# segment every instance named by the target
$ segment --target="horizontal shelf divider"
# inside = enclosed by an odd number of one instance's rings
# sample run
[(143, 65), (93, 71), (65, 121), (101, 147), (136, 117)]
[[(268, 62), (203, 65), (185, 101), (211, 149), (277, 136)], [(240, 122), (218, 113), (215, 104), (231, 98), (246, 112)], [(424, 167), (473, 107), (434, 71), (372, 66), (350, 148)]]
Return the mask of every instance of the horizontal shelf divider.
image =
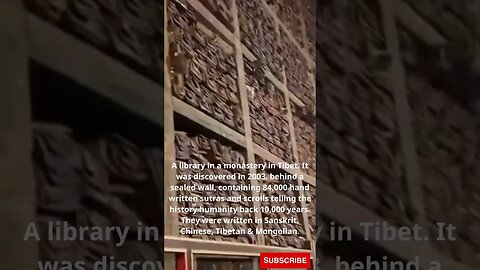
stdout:
[(233, 33), (221, 22), (198, 0), (188, 0), (188, 4), (194, 8), (196, 12), (200, 14), (204, 20), (205, 20), (220, 34), (229, 42), (233, 45), (235, 42), (235, 38)]
[[(270, 162), (275, 163), (280, 163), (282, 162), (289, 163), (274, 155), (266, 150), (260, 146), (254, 143), (254, 150), (255, 154)], [(316, 178), (312, 176), (310, 176), (306, 174), (302, 171), (298, 169), (285, 169), (286, 172), (292, 174), (303, 175), (304, 178), (303, 181), (310, 185), (315, 186), (316, 186)]]
[[(224, 24), (219, 21), (205, 6), (198, 1), (194, 0), (189, 0), (188, 3), (207, 21), (214, 27), (214, 29), (230, 42), (234, 44), (235, 40), (235, 36), (231, 31), (226, 28)], [(297, 97), (287, 89), (286, 85), (279, 81), (271, 72), (267, 71), (265, 75), (274, 85), (282, 91), (290, 96), (290, 98), (295, 104), (303, 107), (305, 104)], [(246, 46), (242, 44), (243, 54), (251, 61), (255, 61), (256, 57), (250, 52)], [(312, 59), (306, 58), (310, 60)]]
[(99, 50), (52, 25), (33, 14), (29, 13), (27, 17), (27, 26), (29, 42), (30, 57), (47, 67), (68, 77), (97, 93), (110, 99), (131, 111), (163, 127), (163, 89), (161, 85), (143, 76), (124, 65), (120, 62), (106, 55)]
[[(265, 75), (265, 77), (269, 79), (277, 88), (287, 95), (289, 95), (290, 100), (294, 102), (297, 105), (301, 107), (305, 106), (305, 104), (300, 99), (287, 89), (287, 86), (279, 80), (269, 71), (267, 71)], [(245, 57), (250, 61), (253, 62), (257, 60), (257, 59), (249, 49), (243, 44), (242, 45), (242, 52)]]
[(207, 129), (216, 133), (227, 139), (232, 141), (237, 144), (245, 148), (246, 146), (246, 141), (245, 136), (201, 111), (196, 108), (177, 98), (173, 96), (173, 103), (174, 111), (183, 116), (199, 124)]
[(316, 64), (314, 60), (311, 59), (312, 56), (302, 47), (294, 37), (290, 30), (284, 24), (277, 15), (275, 11), (272, 10), (265, 0), (262, 0), (262, 2), (269, 15), (271, 15), (274, 20), (287, 34), (289, 38), (295, 45), (307, 62), (309, 66), (309, 67), (314, 68)]

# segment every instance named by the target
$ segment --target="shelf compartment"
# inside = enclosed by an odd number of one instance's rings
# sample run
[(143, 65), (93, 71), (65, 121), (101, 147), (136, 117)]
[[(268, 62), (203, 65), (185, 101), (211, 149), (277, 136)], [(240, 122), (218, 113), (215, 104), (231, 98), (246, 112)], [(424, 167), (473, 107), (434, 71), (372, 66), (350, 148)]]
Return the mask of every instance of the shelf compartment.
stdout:
[(294, 127), (295, 133), (295, 137), (297, 148), (298, 162), (303, 162), (307, 163), (309, 167), (306, 171), (307, 174), (316, 177), (316, 153), (311, 149), (316, 149), (316, 139), (315, 120), (315, 116), (292, 103), (291, 102), (292, 116), (292, 120)]
[(235, 61), (235, 52), (231, 45), (226, 41), (217, 36), (200, 23), (198, 17), (189, 5), (185, 7), (171, 0), (168, 10), (170, 19), (169, 24), (172, 29), (169, 51), (168, 62), (173, 96), (195, 107), (239, 132), (244, 134), (244, 126), (237, 79), (237, 65)]
[[(48, 222), (57, 221), (65, 221), (74, 226), (102, 226), (111, 225), (134, 228), (138, 227), (139, 220), (146, 226), (156, 227), (158, 234), (150, 235), (159, 241), (141, 244), (130, 236), (122, 247), (115, 247), (115, 240), (96, 243), (89, 241), (73, 244), (66, 248), (55, 242), (40, 242), (40, 260), (66, 260), (73, 259), (85, 261), (90, 264), (104, 256), (114, 256), (119, 259), (126, 258), (125, 254), (141, 254), (150, 260), (161, 260), (163, 241), (163, 216), (158, 214), (162, 212), (164, 200), (159, 198), (163, 191), (162, 176), (163, 168), (162, 127), (129, 111), (101, 95), (46, 67), (30, 61), (31, 109), (33, 124), (33, 150), (32, 157), (37, 187), (37, 219), (42, 226), (47, 226)], [(84, 257), (89, 251), (96, 255)], [(59, 247), (62, 252), (55, 252)]]
[(179, 114), (203, 126), (208, 129), (217, 133), (222, 136), (231, 140), (237, 144), (245, 147), (246, 145), (245, 136), (232, 129), (226, 125), (218, 121), (212, 117), (197, 109), (182, 101), (177, 98), (173, 98), (173, 103), (174, 111)]
[[(302, 203), (298, 201), (298, 196), (302, 194), (303, 196), (303, 192), (288, 189), (287, 191), (271, 189), (263, 190), (264, 185), (277, 185), (288, 184), (290, 183), (296, 186), (301, 186), (301, 180), (279, 180), (274, 178), (270, 178), (271, 175), (276, 175), (273, 177), (278, 177), (292, 175), (285, 171), (277, 168), (278, 169), (268, 169), (264, 171), (257, 171), (257, 173), (262, 173), (266, 179), (259, 181), (259, 186), (262, 187), (260, 194), (270, 197), (275, 197), (282, 198), (282, 196), (288, 197), (296, 199), (295, 203), (291, 201), (282, 201), (276, 202), (272, 201), (266, 202), (262, 202), (262, 207), (267, 207), (271, 209), (284, 207), (285, 212), (280, 212), (262, 213), (262, 219), (267, 218), (281, 219), (282, 218), (296, 218), (296, 223), (287, 223), (283, 224), (273, 223), (263, 223), (263, 229), (268, 230), (274, 230), (287, 229), (293, 234), (278, 234), (280, 235), (268, 234), (265, 235), (265, 243), (268, 245), (295, 248), (299, 249), (306, 248), (310, 245), (308, 240), (305, 222), (308, 222), (302, 213), (290, 214), (287, 215), (287, 209), (295, 209), (305, 207)], [(257, 164), (268, 164), (270, 162), (256, 155), (255, 159)]]
[(250, 115), (252, 131), (252, 138), (253, 142), (261, 146), (275, 155), (280, 157), (290, 163), (294, 161), (289, 126), (287, 115), (287, 106), (284, 93), (279, 90), (266, 78), (262, 74), (255, 70), (254, 64), (245, 59), (245, 69), (246, 85), (248, 94)]
[[(175, 118), (175, 154), (177, 163), (184, 162), (191, 164), (215, 164), (215, 168), (201, 170), (177, 168), (176, 175), (196, 175), (200, 174), (215, 175), (247, 175), (245, 170), (228, 170), (217, 168), (217, 164), (246, 164), (246, 153), (245, 149), (201, 126), (177, 114)], [(194, 215), (183, 213), (178, 213), (178, 220), (181, 237), (191, 237), (209, 240), (255, 244), (259, 241), (255, 236), (247, 233), (242, 233), (254, 228), (254, 213), (237, 213), (235, 217), (231, 212), (220, 212), (214, 213), (201, 212)], [(222, 209), (227, 210), (232, 207), (252, 207), (253, 203), (229, 201), (225, 199), (241, 196), (251, 197), (252, 193), (248, 191), (222, 191), (217, 189), (221, 186), (251, 186), (246, 180), (237, 176), (235, 180), (177, 180), (177, 185), (200, 186), (209, 187), (213, 185), (213, 190), (207, 190), (201, 191), (197, 188), (191, 191), (179, 191), (176, 196), (186, 196), (194, 198), (193, 202), (178, 201), (178, 207), (191, 207), (201, 209)], [(230, 223), (226, 222), (209, 224), (205, 223), (195, 224), (184, 222), (184, 217), (221, 219), (225, 221), (230, 218), (239, 217), (252, 221), (245, 224), (241, 223)], [(211, 234), (190, 234), (190, 230), (211, 230)], [(221, 201), (202, 201), (201, 198), (209, 196), (221, 199)], [(217, 228), (230, 231), (225, 234), (217, 234)]]
[(278, 38), (279, 38), (277, 28), (273, 19), (264, 8), (261, 0), (255, 0), (251, 1), (237, 1), (240, 29), (240, 35), (242, 43), (253, 55), (258, 62), (276, 78), (283, 83), (284, 79), (282, 74), (283, 68), (283, 60), (281, 56), (281, 49)]

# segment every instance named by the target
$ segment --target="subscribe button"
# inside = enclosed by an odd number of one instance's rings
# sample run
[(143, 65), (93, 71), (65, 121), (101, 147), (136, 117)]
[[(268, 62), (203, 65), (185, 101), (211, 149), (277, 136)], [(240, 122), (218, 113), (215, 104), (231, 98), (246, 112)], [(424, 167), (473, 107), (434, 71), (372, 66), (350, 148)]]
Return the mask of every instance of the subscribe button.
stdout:
[(279, 268), (305, 268), (305, 269), (310, 267), (310, 253), (260, 253), (260, 269)]

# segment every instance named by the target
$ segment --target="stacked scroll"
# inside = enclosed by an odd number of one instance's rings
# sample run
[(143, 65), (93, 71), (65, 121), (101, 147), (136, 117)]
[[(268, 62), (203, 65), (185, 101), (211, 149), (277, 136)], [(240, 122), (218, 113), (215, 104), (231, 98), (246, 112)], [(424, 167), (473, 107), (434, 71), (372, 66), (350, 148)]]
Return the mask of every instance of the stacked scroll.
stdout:
[(242, 113), (237, 84), (237, 70), (234, 53), (231, 46), (197, 22), (195, 15), (189, 8), (176, 1), (169, 1), (169, 35), (170, 43), (169, 64), (170, 64), (172, 92), (174, 96), (197, 108), (228, 126), (242, 133), (244, 132)]
[(251, 120), (252, 136), (253, 142), (257, 144), (283, 160), (289, 162), (293, 162), (293, 157), (288, 120), (286, 115), (287, 111), (284, 94), (279, 90), (261, 73), (256, 70), (252, 63), (245, 59), (245, 79), (248, 92), (250, 116)]
[(287, 88), (296, 96), (305, 103), (305, 105), (313, 110), (315, 107), (316, 102), (315, 97), (315, 87), (313, 81), (313, 77), (308, 68), (309, 66), (306, 58), (302, 54), (297, 46), (292, 41), (284, 30), (281, 30), (280, 38), (282, 45), (282, 57), (284, 62), (284, 66)]
[(316, 144), (315, 115), (311, 112), (309, 112), (303, 109), (291, 102), (291, 105), (295, 135), (296, 144), (297, 148), (298, 162), (303, 162), (308, 164), (308, 168), (305, 172), (309, 175), (314, 176), (316, 175), (316, 155), (312, 151), (312, 149), (316, 149)]
[(262, 0), (254, 0), (250, 1), (237, 1), (239, 13), (240, 32), (242, 42), (259, 60), (259, 64), (264, 66), (264, 69), (268, 69), (279, 81), (284, 81), (282, 72), (283, 70), (283, 61), (281, 53), (282, 50), (279, 41), (278, 29), (276, 27), (272, 17), (268, 14), (263, 5)]
[[(279, 230), (284, 229), (297, 232), (297, 234), (283, 234), (279, 235), (269, 234), (265, 235), (265, 241), (267, 245), (297, 248), (305, 248), (306, 238), (305, 224), (303, 224), (303, 220), (302, 213), (293, 214), (288, 215), (289, 218), (294, 217), (297, 219), (297, 223), (263, 223), (263, 229), (272, 230)], [(282, 207), (286, 210), (283, 212), (274, 211), (266, 212), (262, 212), (262, 218), (267, 217), (275, 219), (280, 219), (287, 216), (287, 209), (297, 208), (300, 207), (300, 201), (295, 203), (286, 201), (279, 201), (277, 202), (271, 200), (262, 204), (270, 209), (280, 208)], [(287, 184), (298, 185), (297, 180), (290, 180), (295, 182), (291, 183), (288, 181), (275, 179), (270, 177), (270, 174), (278, 175), (279, 174), (286, 174), (282, 171), (272, 171), (268, 170), (263, 172), (266, 176), (266, 180), (261, 181), (259, 184), (263, 187), (263, 185), (276, 185)], [(262, 193), (266, 196), (271, 197), (279, 197), (283, 196), (290, 197), (294, 197), (298, 198), (298, 192), (291, 189), (284, 190), (275, 188), (269, 189), (262, 189)], [(260, 157), (256, 156), (256, 164), (266, 164), (269, 163)]]
[(303, 23), (301, 9), (299, 1), (279, 0), (270, 0), (269, 2), (272, 8), (279, 18), (288, 29), (300, 46), (303, 46), (304, 41), (303, 32)]
[(232, 13), (232, 7), (233, 1), (231, 0), (201, 0), (200, 2), (207, 8), (208, 8), (215, 17), (232, 32), (234, 31), (233, 20), (234, 22), (234, 17)]
[[(246, 164), (244, 154), (239, 151), (233, 149), (228, 144), (222, 143), (215, 139), (204, 135), (195, 135), (182, 131), (175, 131), (175, 149), (177, 162), (185, 162), (189, 164)], [(251, 193), (246, 191), (200, 190), (198, 186), (213, 184), (217, 186), (235, 185), (236, 186), (249, 185), (249, 181), (236, 176), (234, 180), (225, 179), (213, 180), (190, 180), (186, 183), (180, 180), (177, 184), (181, 185), (185, 184), (197, 187), (193, 190), (186, 190), (180, 191), (176, 194), (193, 198), (206, 197), (218, 197), (229, 198), (241, 196), (252, 197)], [(254, 219), (253, 213), (237, 213), (236, 217), (232, 212), (204, 213), (198, 212), (197, 214), (185, 213), (179, 213), (179, 222), (181, 228), (197, 229), (210, 229), (215, 233), (217, 228), (223, 228), (229, 230), (243, 230), (247, 233), (249, 228), (255, 230), (255, 223), (235, 223), (223, 222), (219, 224), (211, 223), (202, 223), (196, 224), (181, 222), (181, 217), (198, 218), (231, 218), (238, 217), (248, 219)], [(200, 200), (193, 202), (186, 201), (177, 203), (179, 207), (212, 209), (210, 208), (220, 209), (218, 208), (226, 209), (229, 207), (252, 207), (251, 203), (242, 200), (241, 202), (223, 201), (204, 201)], [(242, 235), (232, 234), (215, 234), (211, 235), (201, 234), (188, 234), (187, 236), (196, 238), (255, 244), (257, 240), (255, 235), (246, 233)], [(227, 170), (215, 167), (215, 169), (182, 169), (177, 170), (177, 175), (194, 175), (198, 173), (212, 175), (226, 175), (239, 174), (246, 175), (247, 172), (242, 170)]]

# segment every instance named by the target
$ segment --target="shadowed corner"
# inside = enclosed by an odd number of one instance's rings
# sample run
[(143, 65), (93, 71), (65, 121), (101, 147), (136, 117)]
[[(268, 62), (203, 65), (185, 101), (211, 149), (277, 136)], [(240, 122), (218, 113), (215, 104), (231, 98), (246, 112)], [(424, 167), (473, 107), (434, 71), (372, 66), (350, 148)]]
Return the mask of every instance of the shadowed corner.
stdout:
[[(158, 214), (163, 212), (163, 200), (159, 199), (163, 193), (163, 130), (150, 121), (144, 120), (67, 78), (33, 61), (30, 68), (32, 90), (31, 94), (33, 121), (33, 151), (32, 155), (36, 184), (37, 210), (36, 223), (42, 240), (39, 243), (39, 260), (44, 263), (51, 261), (64, 262), (69, 261), (83, 263), (87, 269), (93, 267), (97, 261), (152, 262), (161, 262), (163, 254), (163, 216)], [(94, 232), (88, 231), (83, 235), (84, 240), (79, 239), (80, 228), (109, 228), (126, 230), (124, 242), (120, 245), (116, 245), (118, 240), (113, 231), (96, 237)], [(52, 229), (55, 225), (64, 222), (76, 229), (65, 231), (64, 226)], [(52, 239), (64, 239), (65, 235), (71, 237), (73, 241), (48, 241)]]

